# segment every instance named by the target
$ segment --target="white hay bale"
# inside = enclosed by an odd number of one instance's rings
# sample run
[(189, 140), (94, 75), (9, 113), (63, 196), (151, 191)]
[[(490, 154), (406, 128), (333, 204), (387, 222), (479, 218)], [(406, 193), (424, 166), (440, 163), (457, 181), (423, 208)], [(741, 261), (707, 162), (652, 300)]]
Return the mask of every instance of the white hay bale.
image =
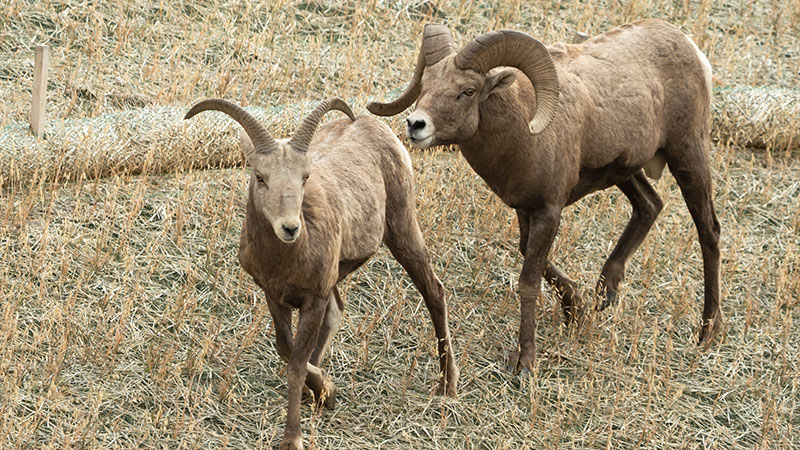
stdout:
[[(182, 120), (188, 106), (146, 108), (107, 114), (92, 119), (49, 121), (44, 140), (31, 136), (27, 124), (14, 124), (0, 129), (0, 187), (31, 184), (43, 181), (63, 181), (121, 175), (129, 175), (239, 166), (243, 161), (237, 138), (237, 128), (229, 117), (219, 112), (201, 114), (189, 121)], [(737, 145), (788, 151), (800, 148), (800, 90), (743, 87), (718, 89), (714, 94), (712, 136), (716, 140)], [(290, 135), (302, 116), (313, 108), (314, 102), (271, 108), (246, 107), (248, 111), (260, 119), (275, 137)]]
[[(218, 112), (202, 114), (188, 121), (182, 120), (188, 106), (148, 108), (105, 114), (93, 119), (50, 121), (45, 131), (45, 139), (39, 139), (31, 135), (26, 124), (14, 124), (0, 129), (0, 187), (15, 185), (28, 185), (41, 181), (60, 181), (111, 176), (228, 167), (241, 164), (243, 160), (238, 144), (237, 125), (227, 116)], [(288, 109), (247, 107), (248, 111), (264, 123), (276, 137), (291, 133), (301, 113), (310, 111), (313, 105), (302, 103)]]
[(800, 149), (800, 90), (764, 87), (737, 87), (719, 89), (714, 93), (712, 137), (721, 142), (730, 142), (737, 145), (760, 148), (776, 151), (789, 151)]

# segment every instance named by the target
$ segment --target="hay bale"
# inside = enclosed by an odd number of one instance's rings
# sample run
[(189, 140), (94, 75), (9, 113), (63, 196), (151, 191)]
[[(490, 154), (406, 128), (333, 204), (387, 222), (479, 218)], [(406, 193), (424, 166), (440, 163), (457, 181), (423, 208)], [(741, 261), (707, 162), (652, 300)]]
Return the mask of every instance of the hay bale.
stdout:
[[(182, 120), (188, 106), (146, 108), (107, 114), (91, 119), (55, 121), (48, 122), (44, 139), (37, 139), (30, 134), (27, 124), (18, 123), (0, 129), (0, 187), (28, 185), (38, 182), (55, 182), (97, 178), (118, 175), (130, 175), (219, 168), (241, 165), (243, 161), (237, 138), (237, 128), (228, 116), (216, 111), (200, 115), (190, 121)], [(720, 89), (714, 93), (712, 139), (737, 145), (788, 151), (800, 148), (800, 90), (744, 87)], [(290, 135), (302, 115), (312, 109), (315, 104), (302, 102), (284, 107), (261, 108), (251, 107), (245, 108), (263, 122), (275, 137)]]
[[(229, 167), (242, 164), (243, 158), (238, 145), (238, 128), (228, 116), (218, 112), (209, 112), (187, 121), (182, 120), (188, 106), (147, 108), (106, 114), (92, 119), (52, 121), (47, 124), (44, 140), (31, 136), (27, 124), (14, 124), (0, 129), (0, 187), (27, 185), (39, 182), (56, 182), (98, 178), (117, 175), (131, 175)], [(244, 108), (263, 122), (276, 137), (291, 132), (283, 129), (285, 123), (291, 131), (301, 113), (310, 111), (314, 105), (299, 103), (287, 108)]]
[(713, 101), (713, 111), (712, 138), (721, 142), (728, 142), (742, 146), (761, 148), (776, 151), (792, 151), (800, 148), (800, 90), (768, 87), (735, 87), (716, 90)]

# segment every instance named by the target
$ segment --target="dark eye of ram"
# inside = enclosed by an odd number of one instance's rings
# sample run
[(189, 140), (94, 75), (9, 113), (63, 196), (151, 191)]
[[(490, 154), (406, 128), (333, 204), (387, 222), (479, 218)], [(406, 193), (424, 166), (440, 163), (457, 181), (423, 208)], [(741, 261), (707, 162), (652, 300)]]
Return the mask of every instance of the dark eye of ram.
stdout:
[(462, 93), (465, 95), (470, 97), (474, 95), (476, 91), (474, 88), (468, 88)]
[(256, 181), (261, 184), (266, 184), (266, 182), (265, 180), (261, 175), (255, 174)]

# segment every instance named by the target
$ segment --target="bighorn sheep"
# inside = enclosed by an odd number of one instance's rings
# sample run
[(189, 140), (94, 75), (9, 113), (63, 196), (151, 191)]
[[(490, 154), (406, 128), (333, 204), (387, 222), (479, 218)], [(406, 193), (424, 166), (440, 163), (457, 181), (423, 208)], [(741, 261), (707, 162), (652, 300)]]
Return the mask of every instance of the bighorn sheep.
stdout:
[(561, 292), (563, 310), (568, 322), (580, 314), (580, 298), (572, 281), (547, 258), (557, 231), (562, 209), (590, 193), (616, 184), (632, 203), (633, 215), (603, 268), (595, 290), (603, 300), (600, 309), (614, 302), (627, 260), (643, 240), (662, 208), (662, 201), (644, 175), (658, 179), (666, 163), (677, 180), (698, 232), (704, 267), (705, 297), (698, 342), (707, 344), (723, 325), (719, 301), (719, 223), (714, 211), (709, 156), (709, 123), (711, 92), (711, 69), (707, 59), (692, 41), (677, 28), (660, 20), (643, 20), (616, 28), (577, 45), (559, 43), (548, 47), (525, 33), (507, 30), (485, 33), (456, 53), (449, 30), (443, 25), (427, 24), (410, 86), (392, 103), (372, 103), (366, 108), (375, 115), (397, 115), (417, 100), (416, 110), (406, 118), (407, 136), (417, 148), (456, 143), (470, 165), (505, 203), (517, 211), (520, 229), (520, 251), (525, 255), (519, 283), (521, 314), (518, 348), (510, 355), (512, 370), (532, 369), (534, 361), (535, 302), (539, 294), (542, 275)]
[[(374, 255), (383, 241), (407, 272), (422, 295), (432, 318), (437, 339), (441, 374), (437, 392), (452, 397), (456, 397), (458, 372), (453, 356), (443, 287), (431, 268), (429, 255), (416, 219), (412, 168), (409, 154), (388, 126), (369, 116), (355, 117), (345, 102), (334, 98), (321, 103), (302, 123), (292, 139), (274, 140), (257, 120), (236, 104), (220, 99), (204, 100), (193, 106), (185, 118), (206, 110), (219, 110), (229, 115), (244, 128), (239, 138), (247, 161), (253, 168), (248, 189), (246, 215), (240, 240), (239, 262), (265, 293), (276, 331), (276, 347), (279, 354), (288, 364), (288, 414), (281, 448), (303, 448), (300, 421), (301, 391), (304, 381), (319, 403), (332, 409), (337, 389), (318, 367), (339, 327), (344, 304), (335, 285)], [(331, 122), (315, 131), (323, 115), (333, 109), (346, 113), (350, 118)], [(300, 309), (296, 335), (292, 338), (292, 308)]]

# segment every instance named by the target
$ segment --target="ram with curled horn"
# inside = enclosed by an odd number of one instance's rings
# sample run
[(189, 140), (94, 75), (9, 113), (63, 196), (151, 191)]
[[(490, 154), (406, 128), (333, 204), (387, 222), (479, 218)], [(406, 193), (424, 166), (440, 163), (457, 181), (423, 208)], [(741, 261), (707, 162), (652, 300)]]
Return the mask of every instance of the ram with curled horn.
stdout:
[[(436, 389), (441, 394), (455, 398), (459, 373), (453, 355), (443, 286), (432, 269), (429, 255), (416, 219), (413, 171), (409, 154), (388, 126), (373, 117), (365, 116), (355, 117), (346, 103), (339, 99), (330, 99), (323, 102), (306, 118), (292, 139), (274, 140), (257, 120), (236, 104), (219, 98), (197, 102), (186, 115), (187, 119), (204, 110), (220, 110), (241, 124), (240, 143), (252, 172), (248, 188), (246, 213), (239, 246), (239, 263), (264, 292), (275, 327), (277, 352), (288, 365), (288, 411), (281, 449), (301, 449), (303, 445), (300, 429), (300, 408), (303, 385), (308, 387), (320, 405), (333, 408), (337, 389), (319, 367), (340, 324), (344, 303), (336, 287), (338, 282), (366, 262), (384, 242), (421, 293), (432, 319), (437, 340), (440, 375)], [(317, 129), (322, 118), (330, 109), (344, 112), (349, 118), (330, 122)], [(292, 309), (299, 309), (296, 333), (292, 335)]]
[[(661, 20), (644, 20), (622, 26), (578, 44), (545, 45), (525, 33), (507, 30), (488, 32), (454, 53), (449, 33), (443, 25), (427, 25), (418, 62), (409, 86), (395, 102), (368, 104), (368, 110), (377, 115), (397, 115), (417, 101), (415, 110), (406, 118), (406, 135), (414, 146), (421, 148), (455, 143), (472, 168), (505, 203), (516, 210), (520, 229), (520, 251), (525, 256), (519, 282), (520, 310), (519, 344), (508, 359), (512, 370), (532, 370), (534, 361), (535, 306), (543, 276), (559, 293), (568, 323), (582, 317), (582, 301), (574, 282), (548, 258), (564, 208), (590, 193), (616, 185), (632, 203), (632, 217), (603, 267), (595, 288), (599, 310), (615, 302), (627, 261), (642, 242), (664, 205), (647, 178), (659, 178), (666, 165), (677, 181), (697, 229), (702, 253), (705, 289), (701, 323), (697, 331), (698, 342), (707, 346), (723, 327), (719, 296), (720, 226), (714, 210), (709, 148), (711, 65), (692, 40), (675, 27)], [(429, 48), (442, 48), (435, 60), (427, 60)]]

